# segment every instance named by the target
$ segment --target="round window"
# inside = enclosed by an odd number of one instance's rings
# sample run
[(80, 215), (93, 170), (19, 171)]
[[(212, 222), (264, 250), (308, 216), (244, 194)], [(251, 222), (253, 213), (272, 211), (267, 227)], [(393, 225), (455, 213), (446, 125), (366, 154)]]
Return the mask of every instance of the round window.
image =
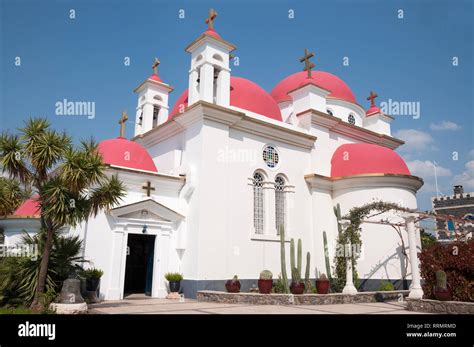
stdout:
[(278, 152), (275, 147), (268, 145), (264, 148), (262, 155), (263, 155), (263, 159), (266, 164), (269, 168), (274, 168), (278, 165), (279, 161), (279, 156)]
[(350, 114), (348, 117), (348, 122), (353, 125), (355, 125), (355, 119), (354, 115)]

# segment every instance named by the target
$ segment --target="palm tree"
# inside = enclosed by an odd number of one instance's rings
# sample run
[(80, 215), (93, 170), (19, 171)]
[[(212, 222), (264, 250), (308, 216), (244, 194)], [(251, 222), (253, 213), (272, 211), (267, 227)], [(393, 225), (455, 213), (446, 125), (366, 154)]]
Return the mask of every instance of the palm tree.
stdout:
[(24, 190), (20, 186), (19, 182), (15, 180), (4, 177), (0, 177), (0, 216), (6, 216), (13, 213), (16, 209), (23, 201), (27, 197)]
[(39, 301), (40, 295), (44, 293), (47, 279), (48, 269), (55, 233), (64, 226), (75, 226), (93, 216), (97, 215), (100, 210), (109, 209), (116, 205), (125, 194), (125, 186), (119, 181), (117, 176), (107, 176), (105, 172), (106, 165), (97, 149), (97, 145), (93, 140), (81, 141), (81, 145), (76, 147), (72, 145), (72, 139), (65, 132), (60, 133), (52, 129), (48, 120), (43, 118), (32, 118), (25, 122), (25, 126), (19, 130), (19, 134), (12, 134), (5, 132), (0, 135), (0, 164), (9, 176), (25, 186), (30, 187), (36, 192), (41, 211), (41, 230), (45, 236), (45, 243), (38, 274), (34, 297), (31, 306), (34, 310), (39, 311), (43, 309)]

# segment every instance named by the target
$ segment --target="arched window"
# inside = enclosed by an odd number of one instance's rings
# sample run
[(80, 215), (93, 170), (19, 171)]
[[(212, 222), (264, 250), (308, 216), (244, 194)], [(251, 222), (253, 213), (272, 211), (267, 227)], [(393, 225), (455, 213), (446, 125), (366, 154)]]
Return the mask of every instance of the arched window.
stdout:
[(262, 174), (256, 171), (253, 176), (253, 183), (254, 205), (254, 228), (256, 234), (263, 234), (264, 229), (264, 207), (263, 184), (264, 178)]
[(275, 218), (277, 233), (279, 236), (280, 227), (285, 226), (286, 218), (286, 205), (284, 189), (285, 184), (285, 180), (280, 176), (275, 177)]

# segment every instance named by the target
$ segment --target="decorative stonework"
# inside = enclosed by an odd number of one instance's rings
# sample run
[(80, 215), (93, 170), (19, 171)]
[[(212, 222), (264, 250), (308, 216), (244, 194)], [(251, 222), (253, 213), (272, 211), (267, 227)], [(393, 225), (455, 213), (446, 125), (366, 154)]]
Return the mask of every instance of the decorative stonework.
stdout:
[(474, 314), (474, 302), (443, 301), (434, 300), (426, 299), (413, 299), (407, 298), (407, 309), (410, 311), (422, 312), (442, 314)]
[(242, 293), (231, 293), (215, 291), (198, 291), (197, 296), (197, 301), (233, 304), (245, 304), (268, 305), (322, 305), (335, 304), (364, 303), (377, 302), (381, 300), (378, 294), (383, 293), (383, 301), (389, 301), (398, 300), (401, 294), (404, 297), (408, 295), (409, 291), (364, 292), (361, 292), (355, 295), (349, 295), (340, 293), (326, 294), (304, 294), (300, 295), (284, 294), (274, 294)]

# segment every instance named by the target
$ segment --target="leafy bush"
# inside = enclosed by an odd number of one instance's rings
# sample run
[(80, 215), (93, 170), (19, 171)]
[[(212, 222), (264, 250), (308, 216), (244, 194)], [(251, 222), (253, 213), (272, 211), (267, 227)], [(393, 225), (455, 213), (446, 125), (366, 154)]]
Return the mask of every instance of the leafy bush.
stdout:
[(433, 288), (436, 284), (436, 271), (442, 270), (446, 273), (447, 281), (447, 286), (451, 291), (453, 300), (458, 301), (474, 301), (474, 239), (466, 241), (457, 241), (446, 244), (437, 243), (425, 249), (419, 254), (421, 275), (424, 280), (423, 289), (425, 298), (434, 299)]
[(393, 291), (395, 290), (394, 286), (390, 281), (384, 280), (382, 279), (379, 289), (379, 291)]
[(178, 282), (183, 280), (183, 275), (179, 273), (176, 273), (170, 272), (165, 274), (165, 279), (170, 282)]
[(103, 276), (104, 272), (102, 270), (95, 268), (89, 268), (91, 269), (87, 269), (81, 272), (82, 276), (87, 279), (99, 279)]
[(272, 291), (274, 293), (285, 293), (285, 285), (283, 280), (281, 276), (282, 275), (279, 275), (277, 280), (275, 282), (274, 280)]
[[(24, 305), (28, 306), (32, 302), (36, 288), (38, 274), (44, 248), (45, 238), (45, 233), (41, 232), (33, 236), (25, 234), (22, 239), (22, 244), (32, 247), (37, 247), (38, 253), (38, 257), (7, 257), (0, 259), (0, 305), (8, 305), (13, 306)], [(56, 234), (53, 240), (53, 247), (54, 251), (51, 256), (47, 275), (46, 292), (42, 299), (46, 304), (54, 299), (62, 286), (62, 282), (71, 274), (76, 273), (82, 269), (81, 265), (84, 261), (80, 255), (82, 243), (78, 236), (64, 236)]]

